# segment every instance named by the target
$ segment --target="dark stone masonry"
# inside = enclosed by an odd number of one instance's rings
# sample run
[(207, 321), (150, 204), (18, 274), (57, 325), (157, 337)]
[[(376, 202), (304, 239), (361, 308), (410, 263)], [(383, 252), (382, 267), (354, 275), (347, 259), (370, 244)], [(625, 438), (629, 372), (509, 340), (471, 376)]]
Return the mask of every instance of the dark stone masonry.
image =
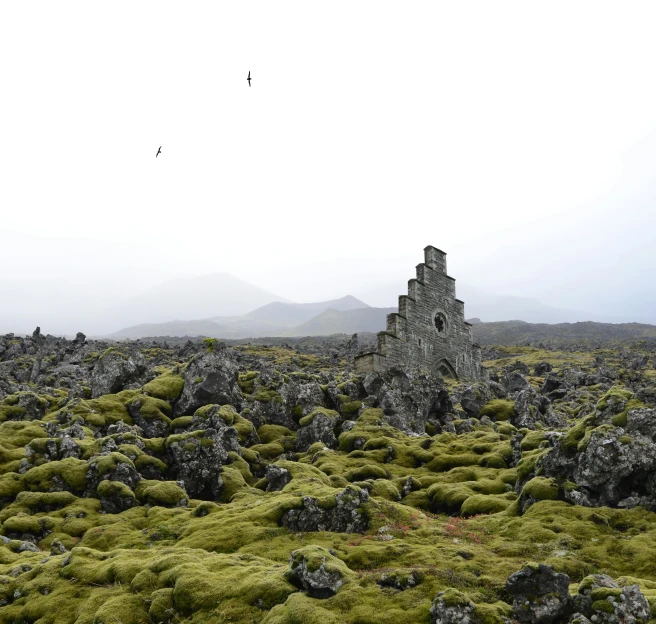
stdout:
[(356, 374), (384, 370), (396, 365), (411, 366), (447, 377), (463, 380), (480, 380), (485, 378), (485, 372), (482, 367), (480, 346), (473, 342), (472, 325), (464, 320), (464, 302), (455, 297), (455, 279), (447, 275), (446, 253), (432, 246), (424, 248), (425, 261), (416, 267), (417, 277), (408, 281), (408, 295), (399, 296), (398, 312), (387, 315), (387, 330), (377, 334), (377, 351), (362, 354), (355, 358)]

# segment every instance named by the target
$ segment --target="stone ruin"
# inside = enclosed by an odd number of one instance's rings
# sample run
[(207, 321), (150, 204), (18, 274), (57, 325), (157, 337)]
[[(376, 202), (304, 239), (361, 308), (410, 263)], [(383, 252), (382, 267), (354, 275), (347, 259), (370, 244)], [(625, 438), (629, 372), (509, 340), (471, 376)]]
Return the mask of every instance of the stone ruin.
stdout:
[(432, 246), (424, 248), (425, 260), (416, 267), (417, 278), (408, 281), (408, 294), (399, 296), (398, 312), (387, 315), (387, 330), (377, 333), (377, 350), (355, 356), (355, 374), (384, 370), (396, 365), (413, 367), (446, 377), (461, 380), (481, 380), (487, 377), (481, 363), (481, 347), (473, 342), (472, 324), (465, 321), (464, 302), (455, 297), (455, 279), (447, 275), (446, 253)]

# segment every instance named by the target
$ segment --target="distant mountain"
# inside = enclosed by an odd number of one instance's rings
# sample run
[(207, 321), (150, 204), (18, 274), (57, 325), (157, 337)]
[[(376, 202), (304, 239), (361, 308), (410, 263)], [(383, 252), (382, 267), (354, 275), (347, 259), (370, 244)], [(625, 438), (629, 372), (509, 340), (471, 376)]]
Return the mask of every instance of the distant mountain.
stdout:
[(256, 308), (275, 301), (286, 302), (284, 298), (255, 286), (228, 273), (215, 273), (196, 277), (178, 278), (154, 286), (137, 295), (130, 298), (112, 308), (111, 312), (117, 325), (134, 325), (140, 323), (154, 323), (167, 322), (173, 319), (205, 319), (222, 315), (242, 315)]
[(343, 311), (369, 307), (367, 304), (352, 296), (348, 295), (339, 299), (312, 303), (296, 303), (274, 302), (260, 307), (240, 317), (214, 317), (209, 320), (222, 324), (229, 324), (233, 326), (239, 326), (247, 331), (263, 330), (267, 327), (275, 328), (292, 327), (304, 322), (329, 309)]
[(385, 329), (387, 314), (397, 311), (397, 308), (379, 308), (369, 307), (354, 310), (340, 311), (331, 309), (323, 312), (314, 318), (284, 333), (285, 336), (317, 336), (344, 333), (349, 334), (359, 332), (377, 332)]
[(115, 332), (108, 337), (114, 339), (134, 339), (149, 336), (204, 336), (231, 339), (268, 336), (285, 336), (294, 328), (331, 309), (337, 312), (344, 313), (358, 309), (372, 309), (363, 302), (350, 295), (340, 299), (321, 302), (300, 304), (296, 303), (274, 302), (260, 307), (246, 314), (239, 316), (217, 316), (205, 319), (184, 321), (179, 320), (160, 323), (139, 324)]
[(636, 323), (622, 323), (618, 324), (587, 322), (548, 324), (544, 323), (533, 324), (515, 320), (512, 321), (474, 324), (473, 331), (475, 340), (482, 345), (543, 345), (553, 347), (581, 344), (590, 347), (600, 347), (630, 343), (645, 339), (656, 340), (656, 325)]

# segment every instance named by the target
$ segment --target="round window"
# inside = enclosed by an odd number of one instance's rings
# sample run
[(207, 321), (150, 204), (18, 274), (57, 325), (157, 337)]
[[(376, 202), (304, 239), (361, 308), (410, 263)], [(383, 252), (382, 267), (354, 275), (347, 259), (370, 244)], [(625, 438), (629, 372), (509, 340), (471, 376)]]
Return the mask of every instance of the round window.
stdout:
[(446, 316), (441, 312), (435, 312), (433, 320), (434, 326), (436, 330), (439, 335), (445, 335), (447, 328), (447, 323)]

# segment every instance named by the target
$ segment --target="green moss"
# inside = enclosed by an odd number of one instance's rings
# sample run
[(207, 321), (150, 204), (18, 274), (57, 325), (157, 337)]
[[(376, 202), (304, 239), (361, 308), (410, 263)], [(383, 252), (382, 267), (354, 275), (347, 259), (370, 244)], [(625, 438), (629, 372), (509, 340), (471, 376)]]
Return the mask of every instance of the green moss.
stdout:
[(255, 371), (249, 371), (245, 373), (240, 373), (238, 377), (238, 384), (241, 390), (246, 394), (252, 394), (254, 390), (255, 379), (258, 373)]
[(487, 416), (493, 420), (498, 421), (504, 421), (511, 420), (515, 413), (515, 409), (514, 402), (506, 399), (493, 399), (484, 405), (480, 412), (480, 416)]
[(602, 612), (612, 614), (615, 612), (615, 608), (613, 604), (609, 601), (605, 600), (598, 600), (592, 603), (592, 607), (593, 611)]
[(240, 491), (250, 489), (244, 478), (244, 474), (234, 466), (223, 466), (221, 472), (221, 476), (223, 484), (221, 491), (221, 500), (224, 502), (229, 502), (236, 493)]
[(534, 450), (540, 447), (541, 444), (545, 438), (544, 436), (544, 432), (540, 431), (527, 431), (526, 435), (522, 439), (520, 444), (520, 448), (522, 452)]
[(158, 505), (172, 507), (186, 505), (188, 498), (186, 493), (177, 483), (168, 481), (158, 481), (142, 480), (134, 492), (139, 500), (152, 505)]
[(171, 405), (166, 401), (145, 395), (139, 395), (130, 403), (134, 407), (138, 407), (140, 415), (147, 421), (153, 421), (158, 420), (170, 424), (171, 420), (168, 416), (171, 412)]
[[(0, 600), (7, 601), (0, 611), (0, 621), (56, 624), (53, 613), (65, 624), (117, 624), (111, 617), (158, 622), (285, 622), (349, 622), (399, 624), (430, 621), (430, 605), (437, 593), (448, 589), (447, 600), (474, 604), (474, 617), (483, 624), (497, 624), (512, 618), (511, 607), (503, 601), (505, 580), (528, 561), (544, 563), (570, 575), (573, 584), (593, 573), (609, 573), (622, 586), (637, 582), (646, 597), (655, 604), (656, 515), (641, 509), (586, 508), (557, 500), (557, 490), (577, 489), (576, 484), (535, 477), (537, 460), (548, 450), (542, 431), (523, 430), (518, 467), (506, 468), (513, 453), (509, 439), (517, 430), (507, 422), (457, 435), (408, 436), (386, 423), (381, 409), (364, 408), (353, 429), (340, 435), (338, 450), (316, 443), (305, 453), (294, 452), (295, 461), (276, 461), (292, 475), (284, 490), (266, 492), (265, 467), (294, 441), (294, 432), (267, 424), (259, 433), (263, 445), (247, 448), (256, 439), (252, 424), (228, 405), (218, 408), (221, 419), (238, 430), (242, 455), (231, 450), (219, 476), (223, 484), (218, 502), (189, 500), (173, 481), (141, 481), (134, 494), (121, 483), (102, 480), (97, 492), (89, 492), (85, 474), (100, 462), (103, 471), (130, 460), (137, 469), (154, 468), (171, 479), (176, 469), (166, 467), (172, 443), (197, 448), (213, 442), (202, 431), (179, 433), (192, 419), (174, 420), (169, 438), (141, 439), (133, 434), (116, 434), (117, 455), (99, 456), (106, 441), (104, 427), (120, 417), (130, 423), (126, 405), (153, 400), (155, 418), (170, 417), (170, 406), (156, 403), (160, 398), (132, 390), (58, 408), (57, 397), (43, 397), (52, 411), (40, 421), (6, 421), (0, 427), (0, 522), (8, 536), (34, 535), (41, 553), (20, 552), (21, 540), (0, 543)], [(296, 533), (283, 526), (283, 519), (310, 496), (323, 511), (337, 508), (336, 493), (348, 486), (368, 490), (369, 500), (356, 510), (368, 520), (366, 533)], [(316, 550), (318, 562), (335, 563), (348, 578), (334, 597), (324, 600), (312, 599), (287, 580), (291, 552), (307, 548)], [(46, 490), (68, 488), (60, 462), (45, 462), (45, 451), (58, 441), (47, 437), (46, 422), (69, 422), (70, 414), (84, 427), (86, 438), (78, 441), (86, 459), (69, 466), (79, 471), (76, 493)], [(312, 371), (291, 371), (294, 350), (258, 348), (240, 348), (246, 359), (263, 357), (285, 361), (287, 378), (316, 379)], [(588, 413), (604, 390), (588, 388), (576, 404), (555, 402), (556, 409), (574, 418), (581, 407)], [(129, 496), (135, 505), (120, 514), (104, 513), (98, 497)], [(593, 434), (595, 421), (574, 422), (572, 454)], [(382, 575), (417, 582), (403, 591), (379, 585)], [(522, 514), (514, 490), (518, 484), (537, 501)], [(57, 537), (71, 552), (49, 556), (50, 543)], [(218, 409), (210, 405), (199, 409), (193, 417), (201, 422)], [(157, 371), (161, 377), (170, 372), (172, 354), (155, 354), (168, 368)], [(609, 604), (614, 592), (595, 591), (593, 601)], [(257, 384), (257, 373), (241, 372), (240, 385)], [(545, 350), (520, 347), (520, 357), (544, 356)], [(343, 383), (348, 378), (326, 364), (327, 375)], [(347, 397), (343, 384), (337, 400), (343, 417)], [(607, 402), (606, 415), (627, 408)], [(601, 353), (615, 367), (611, 355)]]
[(263, 387), (260, 387), (250, 398), (255, 401), (258, 401), (262, 403), (268, 403), (272, 401), (282, 402), (282, 399), (279, 393), (275, 390)]
[(211, 352), (215, 350), (215, 347), (217, 343), (218, 342), (216, 338), (204, 338), (203, 341), (207, 349), (207, 350)]
[(263, 425), (256, 431), (261, 441), (265, 444), (276, 441), (287, 436), (293, 435), (289, 429), (285, 427), (277, 425)]
[(612, 417), (611, 421), (613, 425), (620, 427), (625, 427), (627, 423), (628, 412), (633, 409), (637, 409), (646, 407), (644, 403), (637, 399), (632, 399), (628, 401), (624, 410), (618, 414)]
[(4, 533), (35, 534), (41, 533), (42, 527), (38, 519), (25, 513), (18, 513), (17, 515), (7, 518), (3, 523), (2, 529)]
[(361, 481), (369, 479), (385, 479), (389, 476), (383, 467), (377, 464), (367, 464), (351, 470), (346, 473), (345, 478), (350, 481)]
[(559, 493), (559, 488), (554, 479), (542, 477), (533, 477), (524, 487), (521, 494), (530, 496), (538, 500), (557, 500)]
[(600, 587), (591, 590), (591, 597), (593, 601), (604, 600), (610, 596), (615, 598), (619, 597), (622, 593), (622, 588), (615, 588)]
[(120, 463), (125, 463), (134, 469), (134, 462), (120, 452), (113, 452), (106, 455), (98, 456), (94, 457), (91, 461), (90, 464), (96, 467), (99, 475), (103, 476), (111, 472), (115, 471)]
[(284, 453), (285, 451), (284, 447), (280, 444), (276, 442), (274, 442), (267, 444), (261, 444), (253, 445), (250, 450), (257, 453), (262, 457), (269, 459), (273, 459), (278, 457)]
[(562, 444), (564, 448), (571, 451), (576, 450), (580, 441), (584, 438), (587, 428), (593, 426), (595, 418), (593, 414), (580, 420), (577, 424), (570, 428), (563, 438)]
[(97, 492), (100, 497), (118, 497), (134, 499), (136, 494), (126, 485), (121, 482), (116, 481), (102, 480), (97, 487)]
[(460, 513), (463, 517), (473, 516), (481, 514), (491, 514), (500, 512), (505, 510), (513, 503), (514, 496), (505, 495), (501, 496), (487, 495), (473, 495), (466, 499), (462, 505)]
[(621, 401), (628, 401), (633, 397), (633, 393), (629, 390), (621, 386), (614, 386), (609, 389), (597, 403), (597, 410), (602, 411), (606, 410), (610, 401), (613, 399)]
[(314, 545), (310, 545), (293, 551), (290, 555), (290, 565), (292, 568), (304, 563), (307, 570), (311, 573), (320, 570), (324, 571), (328, 574), (338, 576), (345, 582), (356, 577), (345, 563), (334, 556), (326, 549), (322, 547)]
[(4, 449), (11, 450), (23, 447), (36, 438), (47, 438), (48, 436), (42, 423), (35, 422), (3, 422), (0, 426), (0, 440)]
[(31, 491), (40, 491), (42, 492), (50, 490), (55, 486), (55, 479), (60, 479), (69, 487), (74, 491), (83, 491), (86, 487), (86, 478), (88, 467), (87, 462), (73, 458), (69, 458), (59, 461), (52, 461), (30, 469), (24, 474), (24, 483), (26, 488)]
[(370, 492), (372, 496), (382, 498), (386, 500), (395, 501), (400, 500), (401, 496), (399, 489), (392, 483), (386, 479), (377, 479), (374, 481)]
[(184, 416), (173, 419), (171, 422), (170, 425), (171, 430), (175, 431), (177, 429), (184, 429), (190, 426), (193, 420), (193, 416)]
[(165, 373), (156, 378), (144, 385), (143, 391), (149, 395), (168, 402), (177, 400), (180, 396), (184, 388), (184, 379), (180, 375), (169, 373)]
[(24, 482), (23, 475), (13, 472), (10, 472), (0, 475), (0, 501), (8, 500), (12, 499), (22, 491), (24, 487)]
[(329, 417), (331, 420), (335, 420), (339, 419), (339, 414), (333, 410), (322, 408), (317, 408), (310, 413), (299, 421), (299, 426), (304, 427), (309, 426), (313, 420), (318, 414), (322, 414)]

